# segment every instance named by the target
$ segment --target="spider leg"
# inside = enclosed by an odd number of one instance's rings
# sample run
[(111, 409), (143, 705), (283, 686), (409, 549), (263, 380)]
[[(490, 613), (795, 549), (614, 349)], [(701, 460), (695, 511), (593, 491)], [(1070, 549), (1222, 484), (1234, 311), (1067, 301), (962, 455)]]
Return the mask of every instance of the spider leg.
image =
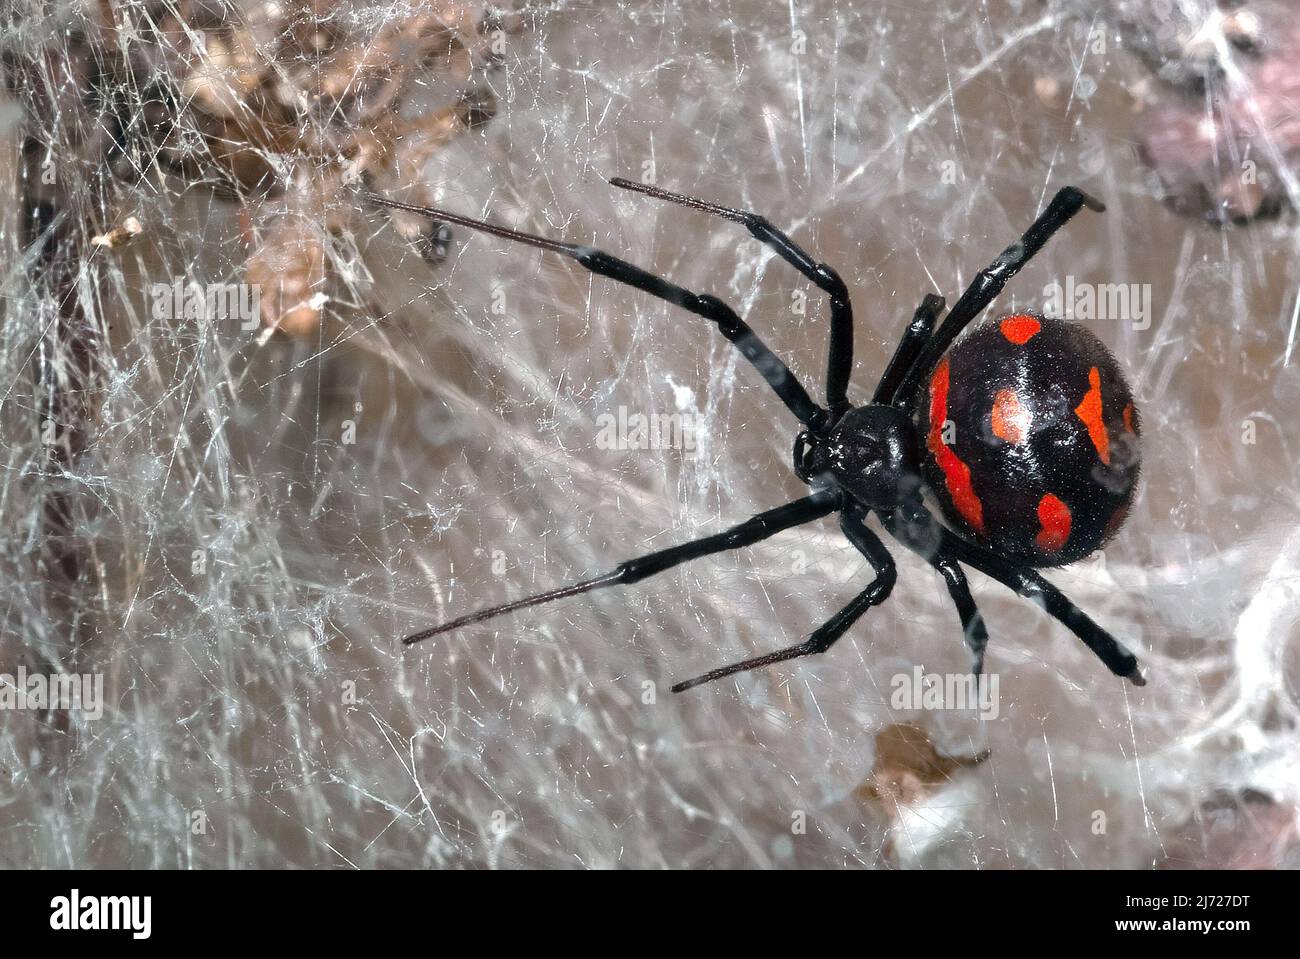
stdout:
[(896, 569), (892, 558), (881, 540), (863, 524), (861, 515), (855, 511), (846, 511), (841, 518), (841, 528), (847, 537), (867, 559), (877, 577), (847, 605), (803, 642), (793, 646), (715, 669), (692, 679), (676, 684), (670, 688), (676, 693), (737, 673), (804, 656), (825, 652), (870, 608), (883, 602), (889, 595), (896, 581)]
[(979, 570), (1025, 598), (1032, 600), (1069, 629), (1116, 675), (1130, 680), (1134, 685), (1143, 686), (1146, 682), (1136, 657), (1129, 649), (1096, 623), (1074, 603), (1033, 568), (1018, 565), (956, 535), (940, 524), (922, 506), (912, 505), (912, 522), (920, 524), (931, 523), (938, 528), (940, 535), (940, 548), (961, 563)]
[(888, 403), (903, 378), (932, 334), (937, 317), (945, 307), (945, 299), (941, 296), (927, 293), (899, 342), (893, 355), (880, 379), (872, 399), (872, 403)]
[(794, 415), (809, 428), (820, 428), (828, 419), (827, 411), (817, 405), (791, 371), (731, 308), (715, 296), (695, 293), (609, 254), (585, 245), (568, 243), (502, 227), (469, 217), (430, 207), (422, 207), (395, 201), (367, 191), (364, 199), (377, 205), (411, 212), (570, 257), (590, 271), (633, 287), (711, 321), (758, 371)]
[(987, 627), (970, 591), (969, 585), (959, 563), (950, 556), (936, 556), (931, 562), (934, 567), (944, 578), (951, 598), (957, 610), (963, 629), (964, 640), (972, 655), (973, 662), (972, 671), (977, 677), (983, 672), (985, 653), (989, 640)]
[(1094, 621), (1056, 587), (1035, 570), (1017, 566), (989, 553), (981, 551), (982, 555), (967, 554), (962, 556), (962, 561), (980, 570), (1026, 598), (1038, 603), (1050, 615), (1076, 634), (1104, 664), (1116, 675), (1127, 679), (1136, 686), (1147, 685), (1135, 654)]
[(609, 180), (612, 186), (637, 192), (659, 199), (673, 202), (744, 225), (753, 237), (768, 247), (830, 297), (831, 309), (831, 327), (828, 353), (827, 400), (834, 418), (838, 419), (849, 407), (847, 392), (853, 366), (853, 321), (851, 301), (846, 286), (833, 268), (826, 264), (817, 262), (788, 236), (759, 214), (715, 204), (686, 195), (616, 177)]
[(759, 514), (724, 532), (648, 554), (622, 563), (612, 571), (601, 576), (465, 615), (442, 625), (413, 634), (402, 640), (406, 646), (440, 634), (490, 619), (502, 614), (607, 587), (634, 583), (681, 564), (710, 554), (748, 546), (768, 538), (781, 531), (822, 517), (841, 508), (841, 495), (838, 491), (824, 490), (796, 501)]
[[(886, 529), (898, 540), (926, 561), (943, 576), (950, 596), (957, 610), (963, 629), (964, 640), (973, 657), (973, 671), (976, 676), (982, 674), (985, 654), (989, 639), (987, 627), (972, 596), (965, 574), (952, 552), (941, 544), (936, 547), (934, 531), (927, 531), (921, 536), (899, 523), (896, 515), (881, 510), (878, 515)], [(937, 527), (937, 523), (928, 512), (924, 514)]]
[(979, 273), (951, 310), (945, 320), (925, 345), (889, 400), (896, 405), (909, 405), (921, 380), (934, 366), (963, 329), (988, 307), (1009, 281), (1037, 254), (1050, 238), (1085, 206), (1097, 212), (1105, 211), (1104, 204), (1075, 187), (1065, 187), (1058, 192), (1048, 206), (1018, 241), (1010, 246), (991, 264)]

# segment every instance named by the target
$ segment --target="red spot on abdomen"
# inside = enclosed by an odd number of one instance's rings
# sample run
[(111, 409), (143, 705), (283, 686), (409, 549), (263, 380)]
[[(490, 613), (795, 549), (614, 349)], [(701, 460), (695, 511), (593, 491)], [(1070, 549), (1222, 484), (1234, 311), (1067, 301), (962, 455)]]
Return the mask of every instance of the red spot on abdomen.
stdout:
[(927, 439), (927, 446), (944, 475), (948, 491), (955, 506), (967, 523), (980, 534), (985, 533), (981, 501), (972, 488), (970, 469), (943, 440), (943, 426), (947, 419), (947, 411), (950, 376), (949, 360), (945, 357), (936, 369), (930, 384), (929, 432)]
[(1132, 403), (1128, 403), (1124, 408), (1122, 415), (1125, 428), (1130, 434), (1137, 435), (1134, 428), (1133, 417), (1134, 409)]
[(1046, 552), (1059, 552), (1066, 544), (1070, 535), (1072, 518), (1071, 513), (1067, 505), (1055, 495), (1048, 493), (1041, 498), (1037, 509), (1038, 517), (1041, 529), (1036, 538), (1037, 545)]
[(1041, 330), (1041, 324), (1036, 318), (1026, 315), (1018, 315), (1004, 318), (1000, 325), (1000, 329), (1005, 338), (1016, 345), (1022, 346)]
[(1093, 366), (1089, 372), (1089, 389), (1075, 412), (1084, 423), (1090, 438), (1103, 464), (1109, 465), (1110, 461), (1109, 439), (1102, 417), (1102, 399), (1099, 369)]
[(1018, 395), (1014, 389), (1002, 389), (997, 392), (991, 412), (991, 430), (994, 435), (1013, 445), (1022, 443), (1028, 435), (1031, 419), (1031, 413), (1020, 404)]

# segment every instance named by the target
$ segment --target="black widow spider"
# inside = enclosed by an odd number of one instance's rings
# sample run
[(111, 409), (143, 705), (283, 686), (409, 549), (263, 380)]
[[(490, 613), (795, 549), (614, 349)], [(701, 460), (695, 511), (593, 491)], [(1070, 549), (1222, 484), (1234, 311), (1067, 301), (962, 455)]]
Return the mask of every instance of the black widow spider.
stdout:
[[(853, 355), (853, 324), (849, 293), (835, 270), (810, 256), (762, 216), (615, 177), (610, 184), (737, 222), (830, 297), (831, 322), (825, 409), (814, 402), (792, 372), (730, 307), (714, 296), (692, 292), (600, 250), (519, 232), (447, 211), (413, 206), (367, 192), (366, 200), (566, 255), (588, 269), (695, 313), (712, 322), (755, 368), (804, 427), (794, 442), (793, 471), (813, 489), (812, 495), (759, 514), (726, 531), (624, 562), (605, 575), (469, 614), (404, 638), (406, 645), (502, 614), (611, 586), (631, 584), (698, 557), (755, 544), (783, 530), (838, 512), (842, 531), (873, 567), (876, 579), (803, 643), (709, 671), (672, 687), (675, 693), (734, 673), (828, 650), (866, 610), (886, 600), (896, 581), (895, 563), (882, 542), (864, 523), (872, 512), (891, 535), (941, 573), (956, 607), (978, 675), (989, 637), (961, 566), (973, 567), (1041, 606), (1078, 636), (1114, 674), (1145, 685), (1136, 657), (1033, 568), (1063, 565), (1091, 552), (1113, 536), (1127, 513), (1139, 473), (1136, 415), (1127, 385), (1113, 357), (1091, 333), (1071, 323), (1026, 312), (981, 325), (953, 346), (959, 333), (980, 315), (1014, 275), (1084, 206), (1100, 212), (1105, 206), (1076, 187), (1062, 188), (1023, 236), (980, 272), (936, 329), (945, 300), (931, 293), (916, 310), (868, 404), (854, 407), (847, 398)], [(939, 522), (921, 502), (923, 485), (931, 490), (959, 535)], [(928, 385), (929, 403), (921, 403), (922, 385)]]

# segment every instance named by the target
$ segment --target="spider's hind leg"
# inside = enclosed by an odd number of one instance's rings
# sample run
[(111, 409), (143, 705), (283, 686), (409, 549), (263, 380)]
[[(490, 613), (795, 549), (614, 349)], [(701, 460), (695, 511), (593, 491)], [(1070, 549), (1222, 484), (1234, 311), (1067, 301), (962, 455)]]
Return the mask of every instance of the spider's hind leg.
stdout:
[(896, 569), (892, 558), (881, 540), (863, 524), (862, 515), (855, 510), (846, 510), (841, 516), (841, 527), (844, 533), (866, 558), (877, 577), (847, 605), (803, 642), (787, 648), (715, 669), (695, 678), (675, 684), (671, 691), (678, 693), (702, 684), (737, 673), (804, 656), (824, 653), (870, 608), (884, 602), (888, 597), (896, 581)]
[(932, 523), (937, 527), (942, 551), (961, 563), (979, 570), (1018, 594), (1037, 603), (1050, 615), (1069, 629), (1117, 676), (1127, 679), (1135, 685), (1142, 686), (1146, 684), (1136, 656), (1122, 643), (1095, 622), (1072, 601), (1034, 569), (1016, 564), (956, 535), (940, 524), (920, 505), (911, 507), (912, 521), (919, 524)]
[(915, 312), (912, 320), (900, 339), (893, 355), (879, 381), (872, 399), (872, 403), (889, 403), (900, 383), (923, 349), (932, 334), (938, 316), (945, 307), (945, 298), (935, 294), (927, 294)]
[(930, 563), (944, 578), (951, 598), (957, 610), (963, 630), (964, 640), (973, 657), (972, 671), (977, 677), (983, 672), (985, 653), (989, 640), (987, 627), (970, 591), (965, 575), (958, 562), (950, 556), (935, 556)]
[(1030, 226), (1019, 240), (1009, 246), (988, 266), (981, 270), (952, 308), (945, 320), (928, 340), (887, 401), (903, 405), (909, 405), (921, 381), (935, 366), (942, 355), (965, 327), (977, 318), (1001, 292), (1007, 283), (1040, 251), (1050, 238), (1084, 208), (1099, 212), (1106, 209), (1100, 201), (1075, 187), (1065, 187), (1058, 191), (1048, 206)]
[(1035, 570), (1016, 566), (991, 555), (986, 559), (962, 558), (966, 563), (980, 569), (1020, 595), (1035, 602), (1079, 637), (1114, 675), (1127, 679), (1136, 686), (1145, 686), (1146, 682), (1137, 658), (1128, 648), (1095, 622), (1070, 599)]
[(928, 517), (931, 523), (921, 535), (900, 523), (895, 515), (882, 511), (879, 515), (887, 530), (898, 540), (927, 562), (942, 575), (961, 622), (965, 642), (973, 658), (973, 673), (977, 676), (982, 673), (989, 637), (986, 624), (974, 600), (964, 573), (952, 550), (941, 543), (937, 521), (926, 511), (918, 516)]

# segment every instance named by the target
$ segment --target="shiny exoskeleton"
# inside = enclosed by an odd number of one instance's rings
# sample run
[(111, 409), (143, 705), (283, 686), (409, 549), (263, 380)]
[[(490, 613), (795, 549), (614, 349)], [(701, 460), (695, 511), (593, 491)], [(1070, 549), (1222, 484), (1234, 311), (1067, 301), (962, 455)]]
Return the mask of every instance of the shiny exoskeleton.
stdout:
[[(1112, 536), (1127, 515), (1139, 474), (1138, 416), (1120, 367), (1099, 340), (1082, 326), (1023, 312), (967, 329), (1050, 237), (1084, 207), (1103, 211), (1102, 204), (1076, 188), (1063, 188), (1022, 237), (979, 274), (939, 324), (946, 301), (933, 293), (923, 298), (867, 404), (853, 405), (847, 395), (853, 363), (853, 320), (848, 290), (834, 269), (813, 259), (762, 216), (617, 178), (611, 184), (738, 222), (827, 296), (831, 312), (825, 407), (816, 404), (790, 369), (729, 306), (713, 295), (695, 293), (600, 250), (524, 233), (442, 210), (414, 207), (368, 193), (370, 203), (405, 209), (568, 256), (590, 271), (646, 292), (711, 322), (751, 364), (803, 426), (794, 441), (793, 471), (812, 488), (811, 495), (760, 514), (726, 531), (624, 562), (601, 576), (466, 615), (405, 638), (408, 644), (508, 612), (599, 589), (630, 584), (700, 556), (750, 545), (789, 528), (838, 512), (844, 535), (872, 565), (876, 577), (843, 609), (800, 644), (734, 663), (673, 686), (676, 692), (728, 675), (827, 650), (864, 612), (888, 598), (897, 579), (893, 557), (865, 521), (873, 516), (894, 539), (924, 558), (944, 578), (977, 673), (982, 669), (988, 631), (969, 589), (962, 567), (976, 568), (1042, 607), (1071, 630), (1116, 674), (1143, 685), (1136, 657), (1039, 574), (1036, 568), (1064, 565), (1097, 549)], [(927, 487), (952, 527), (940, 523), (923, 504)]]
[(1139, 419), (1128, 384), (1110, 351), (1085, 326), (1025, 312), (974, 327), (948, 351), (929, 378), (918, 409), (925, 477), (951, 526), (1000, 555), (1034, 566), (1051, 567), (1069, 564), (1101, 548), (1120, 527), (1129, 510), (1139, 474)]

